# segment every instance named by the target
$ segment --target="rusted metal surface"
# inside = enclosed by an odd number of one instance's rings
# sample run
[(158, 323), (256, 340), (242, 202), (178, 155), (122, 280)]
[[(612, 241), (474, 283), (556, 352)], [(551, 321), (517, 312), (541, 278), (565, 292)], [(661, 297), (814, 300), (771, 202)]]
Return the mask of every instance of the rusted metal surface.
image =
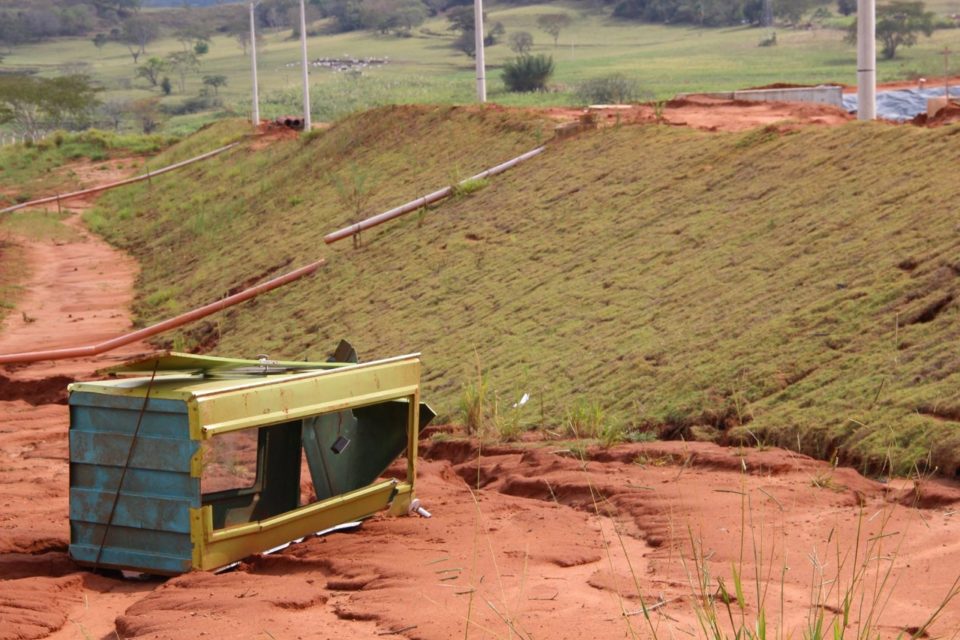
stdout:
[(207, 316), (314, 273), (326, 260), (320, 260), (220, 300), (142, 329), (96, 344), (79, 347), (47, 350), (0, 355), (0, 364), (11, 364), (74, 358), (91, 357), (181, 326)]
[(35, 200), (0, 209), (0, 214), (7, 213), (33, 206), (55, 202), (59, 205), (64, 200), (94, 194), (107, 190), (150, 179), (168, 172), (217, 155), (237, 146), (238, 141), (217, 149), (154, 171), (149, 171), (145, 174), (115, 182), (79, 191), (56, 195)]
[[(349, 237), (393, 219), (414, 211), (452, 195), (454, 189), (451, 185), (412, 201), (331, 233), (324, 237), (325, 243), (330, 244), (339, 240)], [(541, 146), (506, 162), (495, 166), (460, 182), (459, 185), (486, 178), (503, 172), (526, 160), (534, 157), (545, 151), (546, 147)]]
[(192, 555), (190, 509), (201, 508), (199, 478), (192, 476), (191, 460), (197, 455), (201, 443), (190, 439), (187, 405), (169, 399), (110, 396), (92, 393), (72, 393), (70, 400), (70, 554), (77, 561), (88, 565), (129, 566), (161, 574), (174, 574), (189, 571), (192, 566)]

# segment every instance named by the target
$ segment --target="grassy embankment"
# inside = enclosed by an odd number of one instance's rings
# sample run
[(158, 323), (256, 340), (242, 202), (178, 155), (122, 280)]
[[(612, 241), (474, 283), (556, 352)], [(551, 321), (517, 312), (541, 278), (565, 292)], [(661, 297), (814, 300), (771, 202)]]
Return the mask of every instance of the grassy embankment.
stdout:
[[(733, 89), (774, 83), (855, 82), (855, 48), (843, 41), (843, 29), (777, 30), (778, 46), (761, 48), (756, 45), (770, 32), (754, 28), (703, 29), (642, 24), (612, 20), (602, 12), (586, 12), (553, 3), (520, 7), (491, 5), (487, 9), (489, 23), (502, 22), (508, 33), (524, 29), (535, 36), (534, 53), (552, 54), (556, 62), (555, 92), (540, 94), (506, 94), (497, 69), (514, 55), (504, 42), (487, 50), (490, 100), (510, 105), (566, 105), (578, 103), (574, 91), (579, 82), (616, 72), (632, 77), (650, 98), (664, 99), (680, 92)], [(474, 101), (473, 61), (450, 46), (454, 36), (444, 18), (433, 18), (407, 38), (358, 32), (310, 37), (310, 57), (390, 57), (390, 64), (364, 69), (361, 78), (317, 68), (312, 71), (315, 120), (336, 120), (354, 110), (392, 103), (466, 103)], [(110, 42), (99, 52), (89, 39), (67, 39), (18, 47), (4, 60), (3, 67), (15, 71), (32, 70), (44, 75), (83, 71), (104, 85), (103, 100), (132, 100), (162, 95), (134, 76), (135, 66), (124, 45)], [(260, 50), (260, 72), (264, 118), (300, 109), (299, 44), (284, 31), (268, 33)], [(242, 114), (249, 113), (250, 80), (249, 61), (235, 41), (225, 36), (216, 36), (198, 74), (187, 76), (186, 91), (162, 99), (163, 104), (174, 105), (200, 92), (203, 75), (226, 75), (229, 84), (219, 91), (227, 109)], [(932, 38), (922, 38), (916, 47), (901, 49), (896, 60), (878, 62), (878, 78), (885, 81), (920, 75), (931, 77), (942, 73), (943, 61), (938, 52), (946, 46), (960, 50), (960, 30), (938, 30)], [(561, 32), (558, 47), (535, 24), (539, 13), (565, 11), (573, 17), (572, 25)], [(169, 121), (169, 130), (179, 133), (192, 130), (214, 113), (178, 116)], [(183, 48), (172, 36), (150, 44), (145, 57), (162, 56)], [(176, 86), (177, 74), (169, 73)]]
[[(603, 408), (606, 421), (673, 436), (718, 437), (782, 445), (878, 471), (928, 464), (952, 475), (960, 468), (960, 418), (957, 292), (960, 259), (954, 208), (960, 189), (951, 172), (958, 159), (955, 127), (935, 130), (860, 124), (787, 133), (712, 134), (658, 126), (612, 128), (553, 145), (547, 154), (446, 205), (366, 233), (359, 251), (347, 241), (328, 249), (320, 238), (354, 217), (335, 184), (357, 181), (370, 196), (361, 213), (371, 215), (534, 147), (547, 129), (532, 116), (498, 110), (391, 108), (355, 116), (312, 138), (278, 143), (254, 153), (241, 149), (168, 179), (108, 195), (90, 218), (96, 228), (144, 262), (137, 312), (142, 321), (154, 320), (216, 298), (244, 282), (326, 255), (330, 264), (317, 276), (230, 312), (172, 340), (179, 349), (203, 343), (222, 354), (321, 358), (344, 336), (367, 358), (423, 351), (427, 399), (452, 417), (479, 361), (503, 413), (525, 392), (533, 398), (515, 417), (522, 423), (555, 427), (593, 402)], [(231, 125), (224, 122), (187, 142), (205, 149)]]

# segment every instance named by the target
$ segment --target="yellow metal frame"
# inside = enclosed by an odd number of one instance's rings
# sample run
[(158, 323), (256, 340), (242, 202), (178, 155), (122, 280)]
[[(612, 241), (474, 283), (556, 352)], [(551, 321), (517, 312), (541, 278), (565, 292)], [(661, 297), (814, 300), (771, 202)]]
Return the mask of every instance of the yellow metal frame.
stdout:
[[(340, 524), (368, 517), (388, 507), (391, 515), (407, 514), (413, 499), (418, 449), (420, 388), (420, 359), (414, 355), (319, 372), (311, 372), (250, 383), (240, 383), (194, 392), (187, 400), (192, 439), (202, 440), (243, 429), (260, 427), (332, 412), (356, 408), (393, 400), (407, 400), (409, 405), (407, 429), (407, 477), (405, 481), (389, 480), (305, 506), (267, 519), (214, 530), (211, 505), (191, 510), (191, 534), (194, 569), (211, 570), (309, 534)], [(199, 450), (191, 462), (191, 475), (200, 478), (202, 467)], [(274, 386), (283, 381), (283, 390), (278, 393)]]
[(309, 534), (344, 523), (366, 518), (387, 507), (398, 485), (397, 480), (390, 480), (322, 501), (267, 519), (218, 530), (213, 529), (211, 506), (205, 506), (199, 509), (191, 509), (191, 538), (193, 545), (193, 565), (195, 569), (212, 570)]

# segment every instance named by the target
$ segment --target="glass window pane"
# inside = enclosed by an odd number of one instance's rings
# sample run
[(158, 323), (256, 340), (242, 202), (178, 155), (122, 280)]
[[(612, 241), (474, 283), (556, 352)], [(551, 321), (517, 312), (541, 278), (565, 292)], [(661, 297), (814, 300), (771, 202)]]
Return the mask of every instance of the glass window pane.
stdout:
[(206, 494), (235, 489), (248, 489), (254, 486), (257, 479), (258, 429), (248, 429), (215, 436), (202, 442), (202, 463), (201, 492)]

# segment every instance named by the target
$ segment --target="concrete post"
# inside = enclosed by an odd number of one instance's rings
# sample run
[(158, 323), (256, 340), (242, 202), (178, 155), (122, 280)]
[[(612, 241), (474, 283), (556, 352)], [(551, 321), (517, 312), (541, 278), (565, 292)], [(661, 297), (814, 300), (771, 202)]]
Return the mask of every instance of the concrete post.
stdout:
[(309, 87), (309, 69), (306, 38), (306, 30), (305, 7), (304, 0), (300, 0), (300, 20), (301, 42), (301, 54), (303, 85), (304, 130), (309, 131), (312, 129)]
[(875, 0), (858, 0), (857, 28), (857, 57), (858, 119), (863, 121), (876, 119), (876, 43), (875, 34), (876, 4)]
[(255, 10), (256, 0), (251, 0), (249, 7), (250, 33), (251, 62), (252, 74), (252, 123), (255, 128), (259, 125), (260, 119), (258, 88), (257, 61), (255, 21)]
[(477, 98), (480, 103), (486, 103), (486, 97), (485, 66), (483, 12), (482, 0), (474, 0), (475, 27), (475, 50), (476, 72)]

